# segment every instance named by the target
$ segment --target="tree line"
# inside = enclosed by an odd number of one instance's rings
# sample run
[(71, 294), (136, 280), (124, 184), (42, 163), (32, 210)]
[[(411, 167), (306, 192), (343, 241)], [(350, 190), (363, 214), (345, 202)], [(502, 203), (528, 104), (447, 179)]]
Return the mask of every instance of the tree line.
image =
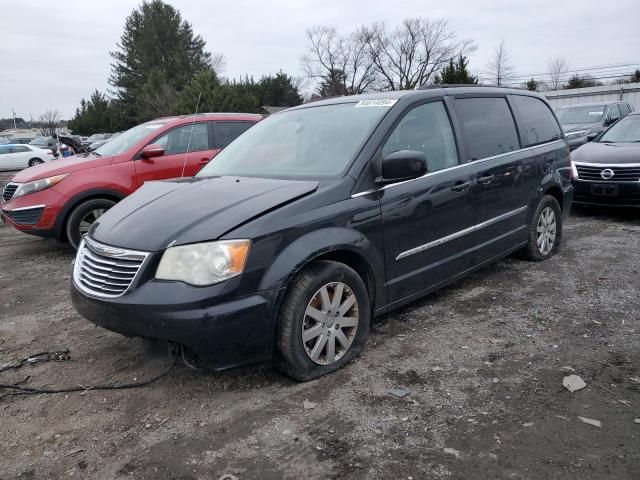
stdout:
[(113, 89), (113, 95), (95, 90), (88, 99), (82, 99), (68, 126), (74, 133), (87, 135), (98, 132), (112, 132), (126, 129), (157, 117), (203, 112), (259, 112), (262, 106), (294, 106), (302, 103), (303, 99), (293, 78), (281, 71), (255, 80), (251, 77), (237, 80), (221, 79), (219, 74), (224, 68), (224, 55), (207, 52), (202, 37), (194, 33), (190, 23), (183, 19), (179, 11), (161, 0), (153, 0), (144, 2), (127, 17), (122, 35), (115, 51), (111, 53), (113, 61), (108, 83)]

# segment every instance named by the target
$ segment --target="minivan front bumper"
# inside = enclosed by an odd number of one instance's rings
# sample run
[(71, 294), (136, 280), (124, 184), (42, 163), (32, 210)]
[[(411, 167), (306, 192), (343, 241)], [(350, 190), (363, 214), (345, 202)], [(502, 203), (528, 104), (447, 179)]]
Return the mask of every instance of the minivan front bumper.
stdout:
[[(206, 367), (220, 370), (245, 365), (269, 362), (272, 357), (273, 347), (275, 308), (281, 290), (270, 290), (212, 305), (215, 300), (205, 299), (189, 303), (169, 303), (165, 301), (140, 303), (139, 300), (150, 295), (127, 294), (117, 299), (100, 299), (88, 296), (79, 290), (72, 278), (71, 283), (71, 299), (78, 313), (90, 321), (109, 330), (132, 337), (137, 336), (179, 343), (194, 352)], [(153, 281), (141, 289), (153, 287)], [(153, 296), (159, 300), (164, 296)]]

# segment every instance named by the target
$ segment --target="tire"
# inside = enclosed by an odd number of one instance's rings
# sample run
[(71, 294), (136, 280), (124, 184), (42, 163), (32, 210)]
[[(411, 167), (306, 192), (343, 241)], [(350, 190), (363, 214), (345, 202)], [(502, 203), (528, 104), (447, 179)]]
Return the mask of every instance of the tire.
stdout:
[[(528, 260), (533, 261), (542, 261), (547, 259), (554, 255), (558, 250), (560, 246), (562, 235), (562, 214), (560, 206), (557, 200), (552, 195), (544, 195), (538, 204), (528, 228), (528, 244), (522, 251), (523, 257)], [(546, 230), (547, 236), (546, 242), (540, 240)], [(555, 228), (552, 227), (554, 222)]]
[(115, 204), (114, 201), (102, 198), (98, 198), (85, 201), (76, 206), (71, 212), (66, 222), (65, 229), (67, 239), (74, 249), (77, 249), (81, 241), (83, 235), (88, 232), (87, 223), (88, 227), (101, 215)]
[(44, 162), (42, 159), (38, 158), (33, 158), (29, 160), (28, 165), (30, 167), (44, 163)]
[[(340, 369), (361, 353), (369, 333), (371, 313), (370, 298), (362, 278), (352, 269), (344, 264), (331, 261), (319, 261), (313, 263), (294, 278), (281, 306), (276, 333), (275, 365), (278, 370), (298, 381), (309, 381)], [(340, 306), (347, 309), (342, 316), (328, 316), (323, 313), (322, 289), (327, 295), (326, 300), (334, 301), (334, 295), (340, 293)], [(334, 345), (334, 361), (330, 361), (330, 343)], [(340, 326), (340, 319), (353, 325), (356, 317), (355, 326)], [(303, 342), (303, 330), (310, 334), (308, 342)], [(314, 317), (320, 316), (322, 320), (317, 320), (306, 313), (313, 312)], [(316, 359), (311, 359), (315, 350), (319, 353)], [(348, 347), (344, 348), (343, 340), (350, 341)], [(312, 327), (317, 329), (311, 334)], [(355, 303), (348, 305), (355, 298)], [(331, 305), (330, 311), (335, 307)]]

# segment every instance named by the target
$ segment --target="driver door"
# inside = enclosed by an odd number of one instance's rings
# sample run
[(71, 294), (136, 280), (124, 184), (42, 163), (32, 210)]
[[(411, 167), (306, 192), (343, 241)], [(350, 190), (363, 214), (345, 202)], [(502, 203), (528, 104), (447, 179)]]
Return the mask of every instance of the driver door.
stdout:
[(138, 187), (147, 181), (158, 180), (181, 177), (189, 177), (195, 175), (213, 156), (216, 151), (210, 145), (209, 122), (199, 122), (178, 126), (164, 133), (148, 143), (164, 147), (164, 155), (152, 158), (144, 158), (140, 155), (136, 156), (135, 165)]
[(442, 99), (414, 106), (402, 118), (392, 132), (383, 147), (383, 156), (398, 150), (414, 150), (423, 152), (427, 160), (428, 174), (416, 179), (389, 185), (382, 188), (380, 197), (384, 234), (386, 277), (389, 301), (395, 302), (420, 293), (470, 268), (472, 241), (471, 228), (474, 224), (470, 194), (473, 179), (471, 169), (465, 165), (460, 165), (456, 140), (446, 107)]

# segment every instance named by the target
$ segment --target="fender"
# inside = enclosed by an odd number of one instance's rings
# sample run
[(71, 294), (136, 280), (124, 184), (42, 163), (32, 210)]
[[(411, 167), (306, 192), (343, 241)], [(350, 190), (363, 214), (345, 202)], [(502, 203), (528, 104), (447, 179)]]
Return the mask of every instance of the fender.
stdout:
[(259, 290), (279, 289), (285, 287), (289, 282), (303, 267), (316, 258), (328, 253), (340, 251), (353, 253), (366, 263), (372, 275), (375, 291), (375, 304), (380, 305), (386, 303), (386, 290), (383, 276), (379, 273), (384, 272), (384, 257), (377, 247), (370, 240), (357, 230), (341, 227), (330, 227), (308, 233), (297, 239), (286, 247), (269, 266), (260, 283)]
[(54, 227), (55, 237), (58, 241), (61, 237), (61, 233), (65, 222), (68, 215), (71, 210), (85, 199), (97, 197), (108, 197), (117, 199), (117, 201), (124, 199), (127, 195), (117, 190), (102, 188), (96, 188), (84, 191), (76, 195), (67, 201), (57, 216)]

